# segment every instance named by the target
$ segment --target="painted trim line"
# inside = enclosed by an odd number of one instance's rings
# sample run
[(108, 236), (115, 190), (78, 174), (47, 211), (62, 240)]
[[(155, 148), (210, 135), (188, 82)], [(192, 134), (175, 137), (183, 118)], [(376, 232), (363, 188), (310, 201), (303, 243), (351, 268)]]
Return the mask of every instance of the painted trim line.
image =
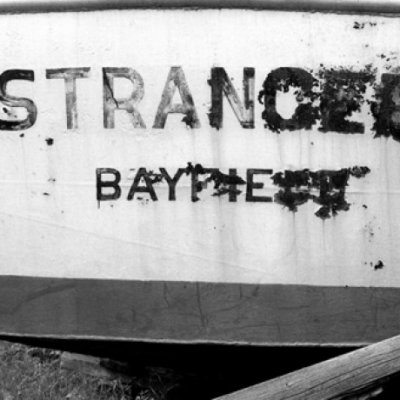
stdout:
[(0, 276), (0, 335), (56, 338), (118, 340), (160, 343), (202, 343), (274, 346), (355, 346), (375, 342), (397, 334), (400, 330), (400, 288), (334, 287), (291, 285), (268, 285), (186, 282), (136, 281)]
[(370, 14), (400, 14), (400, 0), (387, 0), (383, 1), (375, 0), (265, 0), (85, 0), (8, 0), (0, 0), (0, 13), (35, 13), (69, 11), (85, 11), (119, 9), (181, 9), (185, 8), (194, 9), (244, 9), (298, 11)]

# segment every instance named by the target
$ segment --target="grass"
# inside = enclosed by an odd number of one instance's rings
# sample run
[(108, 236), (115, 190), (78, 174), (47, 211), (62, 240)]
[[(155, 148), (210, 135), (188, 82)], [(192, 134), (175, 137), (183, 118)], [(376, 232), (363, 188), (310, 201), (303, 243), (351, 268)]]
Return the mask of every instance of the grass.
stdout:
[(69, 370), (62, 367), (60, 351), (32, 347), (19, 344), (0, 341), (0, 400), (134, 400), (166, 400), (170, 392), (178, 387), (182, 377), (175, 371), (165, 368), (155, 368), (147, 367), (137, 376), (130, 378), (94, 377), (77, 370)]
[[(215, 397), (204, 396), (202, 392), (203, 387), (190, 385), (190, 392), (180, 391), (185, 385), (184, 381), (190, 376), (165, 368), (153, 368), (147, 367), (138, 375), (131, 378), (103, 378), (93, 377), (83, 373), (79, 370), (69, 370), (61, 367), (61, 352), (47, 349), (36, 348), (18, 344), (0, 341), (0, 400), (157, 400), (183, 400), (190, 399), (195, 400)], [(380, 389), (363, 396), (350, 398), (351, 400), (384, 399), (391, 400), (399, 398), (398, 391), (398, 377), (386, 386), (382, 396)]]
[(132, 385), (117, 379), (94, 378), (75, 371), (62, 370), (60, 363), (60, 352), (43, 349), (39, 349), (12, 343), (0, 342), (0, 400), (90, 400), (129, 400), (133, 398), (132, 391)]

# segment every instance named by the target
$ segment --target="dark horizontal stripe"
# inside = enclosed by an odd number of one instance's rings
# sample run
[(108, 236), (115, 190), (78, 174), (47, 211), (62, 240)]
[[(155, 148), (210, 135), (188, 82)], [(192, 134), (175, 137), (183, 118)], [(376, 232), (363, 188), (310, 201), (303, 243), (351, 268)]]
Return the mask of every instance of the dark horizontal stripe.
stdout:
[(338, 12), (345, 13), (365, 13), (369, 14), (390, 13), (400, 13), (400, 2), (357, 0), (245, 0), (136, 0), (93, 0), (89, 1), (77, 0), (70, 0), (46, 1), (40, 0), (15, 2), (10, 0), (0, 3), (0, 13), (48, 12), (67, 11), (80, 11), (95, 10), (118, 9), (138, 9), (142, 8), (157, 9), (189, 8), (196, 9), (246, 9), (269, 10), (304, 11)]
[(82, 279), (64, 279), (2, 276), (0, 280), (0, 334), (32, 337), (98, 339), (162, 342), (248, 344), (259, 345), (359, 345), (377, 341), (400, 333), (400, 289), (388, 288), (322, 287), (316, 286), (170, 282), (154, 282)]

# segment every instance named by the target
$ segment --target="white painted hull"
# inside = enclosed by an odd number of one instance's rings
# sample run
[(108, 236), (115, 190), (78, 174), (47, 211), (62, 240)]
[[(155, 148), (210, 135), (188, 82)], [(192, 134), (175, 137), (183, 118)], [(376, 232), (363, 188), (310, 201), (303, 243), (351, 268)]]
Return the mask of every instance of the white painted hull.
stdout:
[[(6, 287), (10, 278), (16, 290), (4, 295), (6, 300), (22, 290), (21, 304), (3, 308), (4, 316), (16, 307), (18, 318), (3, 318), (2, 333), (61, 336), (48, 319), (42, 325), (31, 322), (24, 328), (18, 328), (22, 304), (29, 303), (36, 313), (52, 315), (49, 305), (54, 297), (32, 300), (27, 288), (31, 279), (39, 278), (39, 298), (42, 287), (65, 285), (81, 293), (85, 280), (114, 284), (140, 285), (144, 302), (155, 298), (156, 309), (162, 302), (157, 285), (198, 285), (220, 287), (238, 295), (240, 286), (267, 291), (248, 310), (266, 307), (274, 316), (273, 321), (284, 328), (278, 332), (268, 323), (255, 334), (242, 334), (240, 328), (231, 336), (205, 334), (210, 317), (200, 316), (201, 331), (180, 336), (169, 329), (135, 331), (134, 322), (125, 315), (113, 332), (110, 319), (81, 331), (77, 321), (65, 324), (65, 335), (125, 338), (136, 340), (166, 340), (268, 343), (365, 343), (389, 334), (398, 326), (368, 325), (367, 330), (351, 329), (346, 322), (353, 312), (352, 301), (367, 313), (367, 321), (372, 321), (368, 288), (392, 300), (393, 290), (400, 288), (400, 206), (400, 143), (392, 137), (377, 137), (370, 105), (383, 73), (397, 74), (400, 43), (399, 18), (274, 11), (231, 10), (113, 10), (105, 11), (1, 15), (2, 70), (33, 70), (34, 80), (12, 80), (7, 87), (7, 94), (31, 99), (37, 107), (37, 119), (31, 128), (0, 131), (0, 275)], [(264, 105), (254, 102), (254, 129), (243, 129), (224, 95), (223, 126), (219, 129), (210, 126), (211, 88), (208, 83), (212, 68), (223, 67), (243, 102), (243, 68), (255, 68), (254, 101), (269, 72), (282, 67), (301, 68), (318, 79), (318, 71), (346, 69), (357, 73), (368, 67), (375, 77), (367, 86), (361, 107), (347, 119), (363, 125), (364, 133), (320, 132), (320, 120), (309, 129), (273, 132), (262, 117)], [(273, 174), (287, 170), (334, 171), (357, 166), (368, 167), (369, 172), (360, 178), (350, 175), (345, 187), (348, 210), (331, 211), (326, 219), (314, 215), (322, 206), (315, 201), (320, 189), (313, 188), (313, 197), (293, 210), (275, 200), (280, 188), (270, 179)], [(189, 164), (218, 169), (225, 174), (234, 167), (241, 178), (248, 180), (248, 169), (265, 171), (253, 177), (256, 184), (251, 188), (244, 186), (234, 202), (226, 195), (216, 196), (212, 181), (198, 193), (195, 202), (190, 172), (183, 175), (176, 185), (176, 200), (170, 201), (167, 181), (152, 184), (157, 202), (147, 193), (135, 193), (132, 200), (127, 199), (139, 167), (159, 174), (160, 166), (172, 174)], [(142, 78), (143, 97), (135, 106), (142, 122), (136, 127), (127, 111), (115, 109), (115, 127), (104, 126), (103, 68), (133, 68)], [(183, 122), (184, 113), (167, 114), (164, 128), (153, 128), (170, 68), (180, 67), (192, 96), (198, 119), (195, 130)], [(76, 79), (75, 122), (68, 128), (64, 79), (49, 79), (50, 70), (86, 67), (87, 77)], [(109, 167), (121, 174), (119, 199), (99, 201), (96, 170)], [(295, 312), (296, 303), (308, 308), (299, 324), (313, 323), (320, 336), (290, 329), (287, 318)], [(67, 290), (55, 303), (69, 318), (91, 306), (80, 300), (73, 306), (75, 295)], [(298, 104), (293, 91), (277, 94), (277, 111), (288, 120)], [(289, 314), (275, 302), (273, 312), (265, 302), (282, 285), (281, 300), (296, 288)], [(131, 96), (132, 81), (115, 77), (113, 91), (116, 100)], [(329, 334), (330, 317), (345, 307), (347, 320), (338, 324), (350, 334)], [(210, 314), (227, 302), (240, 310), (242, 296), (233, 301), (216, 296), (209, 310)], [(26, 109), (13, 110), (0, 112), (0, 119), (18, 121), (26, 117)], [(233, 323), (244, 310), (217, 319), (216, 326)], [(322, 301), (327, 292), (348, 299), (342, 304)], [(264, 318), (255, 311), (242, 329), (249, 333), (249, 326)], [(135, 297), (135, 312), (152, 312)], [(348, 297), (342, 291), (347, 287), (360, 291)], [(157, 292), (146, 297), (145, 282)], [(172, 104), (183, 102), (177, 89)], [(391, 316), (378, 304), (385, 322)], [(181, 296), (187, 302), (195, 289)], [(327, 319), (320, 311), (327, 306)]]

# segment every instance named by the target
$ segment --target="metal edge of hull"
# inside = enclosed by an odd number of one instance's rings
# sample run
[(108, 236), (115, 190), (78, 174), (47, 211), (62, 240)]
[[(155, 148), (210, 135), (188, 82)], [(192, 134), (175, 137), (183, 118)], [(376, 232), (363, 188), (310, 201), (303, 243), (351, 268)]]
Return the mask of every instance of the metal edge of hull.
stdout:
[(36, 0), (26, 0), (18, 1), (6, 0), (0, 2), (0, 13), (33, 13), (48, 12), (71, 11), (85, 11), (119, 9), (135, 9), (139, 8), (156, 9), (190, 8), (199, 9), (247, 9), (322, 12), (347, 13), (384, 14), (396, 14), (400, 13), (400, 1), (396, 0), (388, 1), (380, 1), (364, 0), (360, 1), (352, 0), (252, 0), (245, 1), (241, 0), (127, 0), (116, 0), (112, 1), (104, 0), (60, 0), (56, 1)]

